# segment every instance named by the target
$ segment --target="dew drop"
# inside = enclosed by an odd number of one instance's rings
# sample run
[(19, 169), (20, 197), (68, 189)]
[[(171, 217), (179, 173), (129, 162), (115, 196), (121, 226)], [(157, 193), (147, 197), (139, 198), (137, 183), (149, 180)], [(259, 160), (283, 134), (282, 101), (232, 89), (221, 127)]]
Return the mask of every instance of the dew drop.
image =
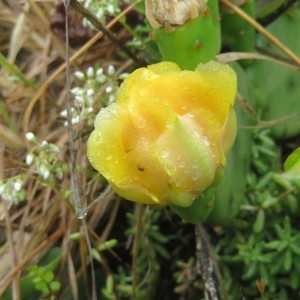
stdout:
[(201, 172), (197, 172), (192, 175), (192, 180), (195, 181), (199, 180), (200, 176), (201, 176)]
[(187, 165), (182, 161), (180, 162), (179, 163), (179, 168), (183, 168)]
[(143, 184), (146, 188), (150, 187), (150, 183), (148, 181), (144, 181)]
[(207, 147), (210, 146), (210, 142), (207, 136), (203, 136), (203, 141), (206, 147), (207, 145)]
[(166, 150), (161, 150), (160, 153), (161, 158), (164, 159), (168, 158), (169, 156), (169, 152)]
[(199, 161), (198, 160), (194, 160), (192, 163), (192, 168), (197, 169), (199, 166)]
[(140, 128), (144, 128), (145, 126), (145, 121), (143, 119), (139, 119), (137, 122), (137, 127)]
[(109, 154), (106, 158), (106, 161), (111, 161), (112, 160), (112, 156), (110, 155)]
[(194, 130), (193, 133), (195, 137), (199, 138), (200, 136), (199, 132), (196, 130)]
[(115, 109), (111, 109), (110, 111), (112, 115), (116, 115), (116, 110)]
[(173, 120), (168, 119), (168, 121), (167, 119), (165, 124), (166, 128), (168, 128), (172, 127), (173, 123)]
[(192, 113), (187, 113), (186, 116), (187, 117), (190, 119), (192, 119), (196, 116)]
[(76, 210), (76, 214), (77, 218), (81, 220), (84, 219), (87, 214), (86, 209), (81, 208), (77, 208)]
[(180, 183), (179, 180), (174, 180), (174, 183), (175, 187), (178, 187), (176, 188), (180, 187)]

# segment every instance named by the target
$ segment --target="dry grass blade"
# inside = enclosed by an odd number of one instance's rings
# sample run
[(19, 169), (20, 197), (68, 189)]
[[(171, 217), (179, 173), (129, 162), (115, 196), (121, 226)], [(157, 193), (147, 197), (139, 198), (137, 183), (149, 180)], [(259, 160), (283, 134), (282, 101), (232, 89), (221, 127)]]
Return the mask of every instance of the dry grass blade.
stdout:
[(24, 141), (14, 132), (10, 129), (4, 125), (0, 124), (0, 139), (2, 144), (8, 147), (16, 149), (20, 149), (24, 148)]
[(300, 66), (295, 65), (291, 63), (286, 62), (279, 59), (277, 59), (264, 55), (258, 53), (244, 52), (226, 52), (228, 53), (224, 53), (217, 55), (217, 60), (223, 63), (228, 63), (233, 62), (239, 60), (248, 59), (252, 59), (269, 61), (276, 64), (287, 68), (295, 71), (300, 72)]

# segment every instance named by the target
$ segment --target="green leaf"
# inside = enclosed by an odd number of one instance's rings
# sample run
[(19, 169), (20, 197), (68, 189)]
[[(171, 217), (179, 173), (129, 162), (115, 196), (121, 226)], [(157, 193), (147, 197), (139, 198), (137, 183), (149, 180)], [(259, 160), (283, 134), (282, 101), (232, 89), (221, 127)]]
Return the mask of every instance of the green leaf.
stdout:
[(265, 221), (265, 211), (263, 210), (259, 210), (256, 217), (255, 221), (253, 225), (253, 231), (256, 233), (258, 233), (262, 231), (264, 227)]
[(292, 252), (298, 256), (300, 256), (300, 247), (298, 245), (294, 244), (290, 244), (290, 248)]
[(0, 64), (2, 67), (13, 75), (14, 75), (19, 78), (20, 81), (25, 82), (23, 83), (30, 87), (34, 87), (34, 82), (33, 84), (32, 80), (28, 80), (24, 75), (19, 69), (17, 66), (7, 61), (6, 57), (4, 56), (0, 53)]
[(41, 277), (34, 277), (32, 280), (32, 282), (36, 284), (37, 283), (38, 283), (42, 281)]
[(288, 272), (289, 271), (291, 270), (292, 264), (292, 254), (290, 250), (288, 248), (287, 250), (284, 254), (284, 259), (283, 266), (284, 270)]
[(299, 274), (298, 274), (295, 272), (291, 272), (290, 277), (289, 283), (292, 289), (297, 290), (295, 289), (299, 288)]
[(258, 265), (257, 262), (254, 262), (252, 263), (247, 267), (246, 271), (242, 276), (243, 279), (250, 279), (254, 277), (257, 273), (258, 269)]
[(43, 293), (48, 294), (50, 293), (48, 292), (50, 292), (48, 287), (46, 283), (44, 282), (40, 282), (36, 284), (35, 287), (35, 288)]
[(300, 147), (299, 147), (290, 154), (287, 158), (284, 163), (284, 170), (287, 171), (291, 169), (296, 167), (300, 167)]
[(43, 276), (43, 280), (48, 283), (52, 282), (54, 278), (54, 276), (53, 272), (49, 270), (49, 271), (46, 272)]
[(283, 250), (287, 245), (286, 242), (275, 240), (277, 241), (272, 241), (268, 243), (267, 243), (263, 246), (267, 249), (275, 249), (279, 252)]
[(50, 287), (51, 291), (56, 292), (60, 290), (61, 286), (60, 282), (56, 281), (54, 281), (50, 283)]

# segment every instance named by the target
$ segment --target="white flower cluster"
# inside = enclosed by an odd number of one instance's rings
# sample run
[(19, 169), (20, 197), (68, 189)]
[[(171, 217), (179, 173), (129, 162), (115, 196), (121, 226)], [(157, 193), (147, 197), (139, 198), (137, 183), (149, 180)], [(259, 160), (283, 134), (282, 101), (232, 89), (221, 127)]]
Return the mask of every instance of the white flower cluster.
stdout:
[[(92, 125), (94, 121), (94, 117), (93, 107), (95, 103), (101, 103), (103, 107), (115, 102), (115, 93), (119, 85), (118, 80), (124, 79), (127, 75), (127, 73), (123, 73), (119, 76), (116, 76), (115, 69), (113, 65), (109, 65), (105, 74), (103, 68), (98, 68), (88, 67), (85, 73), (78, 71), (75, 72), (75, 77), (84, 83), (82, 87), (74, 87), (71, 91), (75, 98), (75, 107), (71, 108), (72, 116), (72, 124), (77, 124), (81, 121), (86, 121), (88, 125)], [(67, 111), (63, 110), (60, 114), (62, 117), (67, 119)], [(101, 93), (100, 91), (103, 86), (105, 86), (105, 91)], [(63, 123), (67, 126), (67, 120)]]
[[(106, 16), (114, 16), (120, 13), (119, 4), (120, 1), (116, 0), (79, 0), (79, 2), (83, 3), (84, 7), (88, 9), (101, 23), (105, 24), (106, 22)], [(87, 20), (89, 19), (84, 18), (83, 21), (83, 25), (92, 29), (96, 28)]]
[(25, 200), (26, 194), (25, 190), (23, 188), (23, 180), (18, 176), (14, 177), (12, 177), (6, 180), (0, 181), (0, 197), (10, 203), (14, 204), (18, 204), (23, 201)]
[(27, 154), (26, 159), (26, 164), (29, 166), (33, 164), (35, 165), (36, 171), (41, 178), (45, 180), (53, 182), (57, 180), (61, 180), (63, 178), (63, 174), (69, 169), (65, 163), (58, 159), (58, 156), (60, 151), (58, 147), (54, 144), (48, 143), (47, 141), (43, 141), (39, 144), (33, 133), (30, 132), (26, 134), (26, 139), (30, 142), (35, 146), (31, 151), (31, 152)]

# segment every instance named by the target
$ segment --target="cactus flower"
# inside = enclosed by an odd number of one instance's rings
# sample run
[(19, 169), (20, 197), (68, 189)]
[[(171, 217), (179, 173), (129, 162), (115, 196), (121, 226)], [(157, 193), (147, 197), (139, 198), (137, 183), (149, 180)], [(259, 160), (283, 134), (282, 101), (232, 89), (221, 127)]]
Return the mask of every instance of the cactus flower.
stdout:
[(236, 135), (236, 119), (233, 107), (237, 87), (235, 71), (229, 66), (212, 61), (205, 64), (200, 64), (195, 71), (182, 71), (174, 62), (163, 62), (138, 69), (128, 76), (120, 87), (116, 96), (116, 102), (106, 108), (102, 108), (95, 121), (95, 128), (88, 140), (87, 154), (92, 166), (105, 177), (117, 193), (126, 199), (137, 202), (162, 206), (170, 204), (185, 207), (191, 206), (195, 198), (199, 197), (204, 190), (216, 184), (226, 163), (226, 155), (233, 143)]

